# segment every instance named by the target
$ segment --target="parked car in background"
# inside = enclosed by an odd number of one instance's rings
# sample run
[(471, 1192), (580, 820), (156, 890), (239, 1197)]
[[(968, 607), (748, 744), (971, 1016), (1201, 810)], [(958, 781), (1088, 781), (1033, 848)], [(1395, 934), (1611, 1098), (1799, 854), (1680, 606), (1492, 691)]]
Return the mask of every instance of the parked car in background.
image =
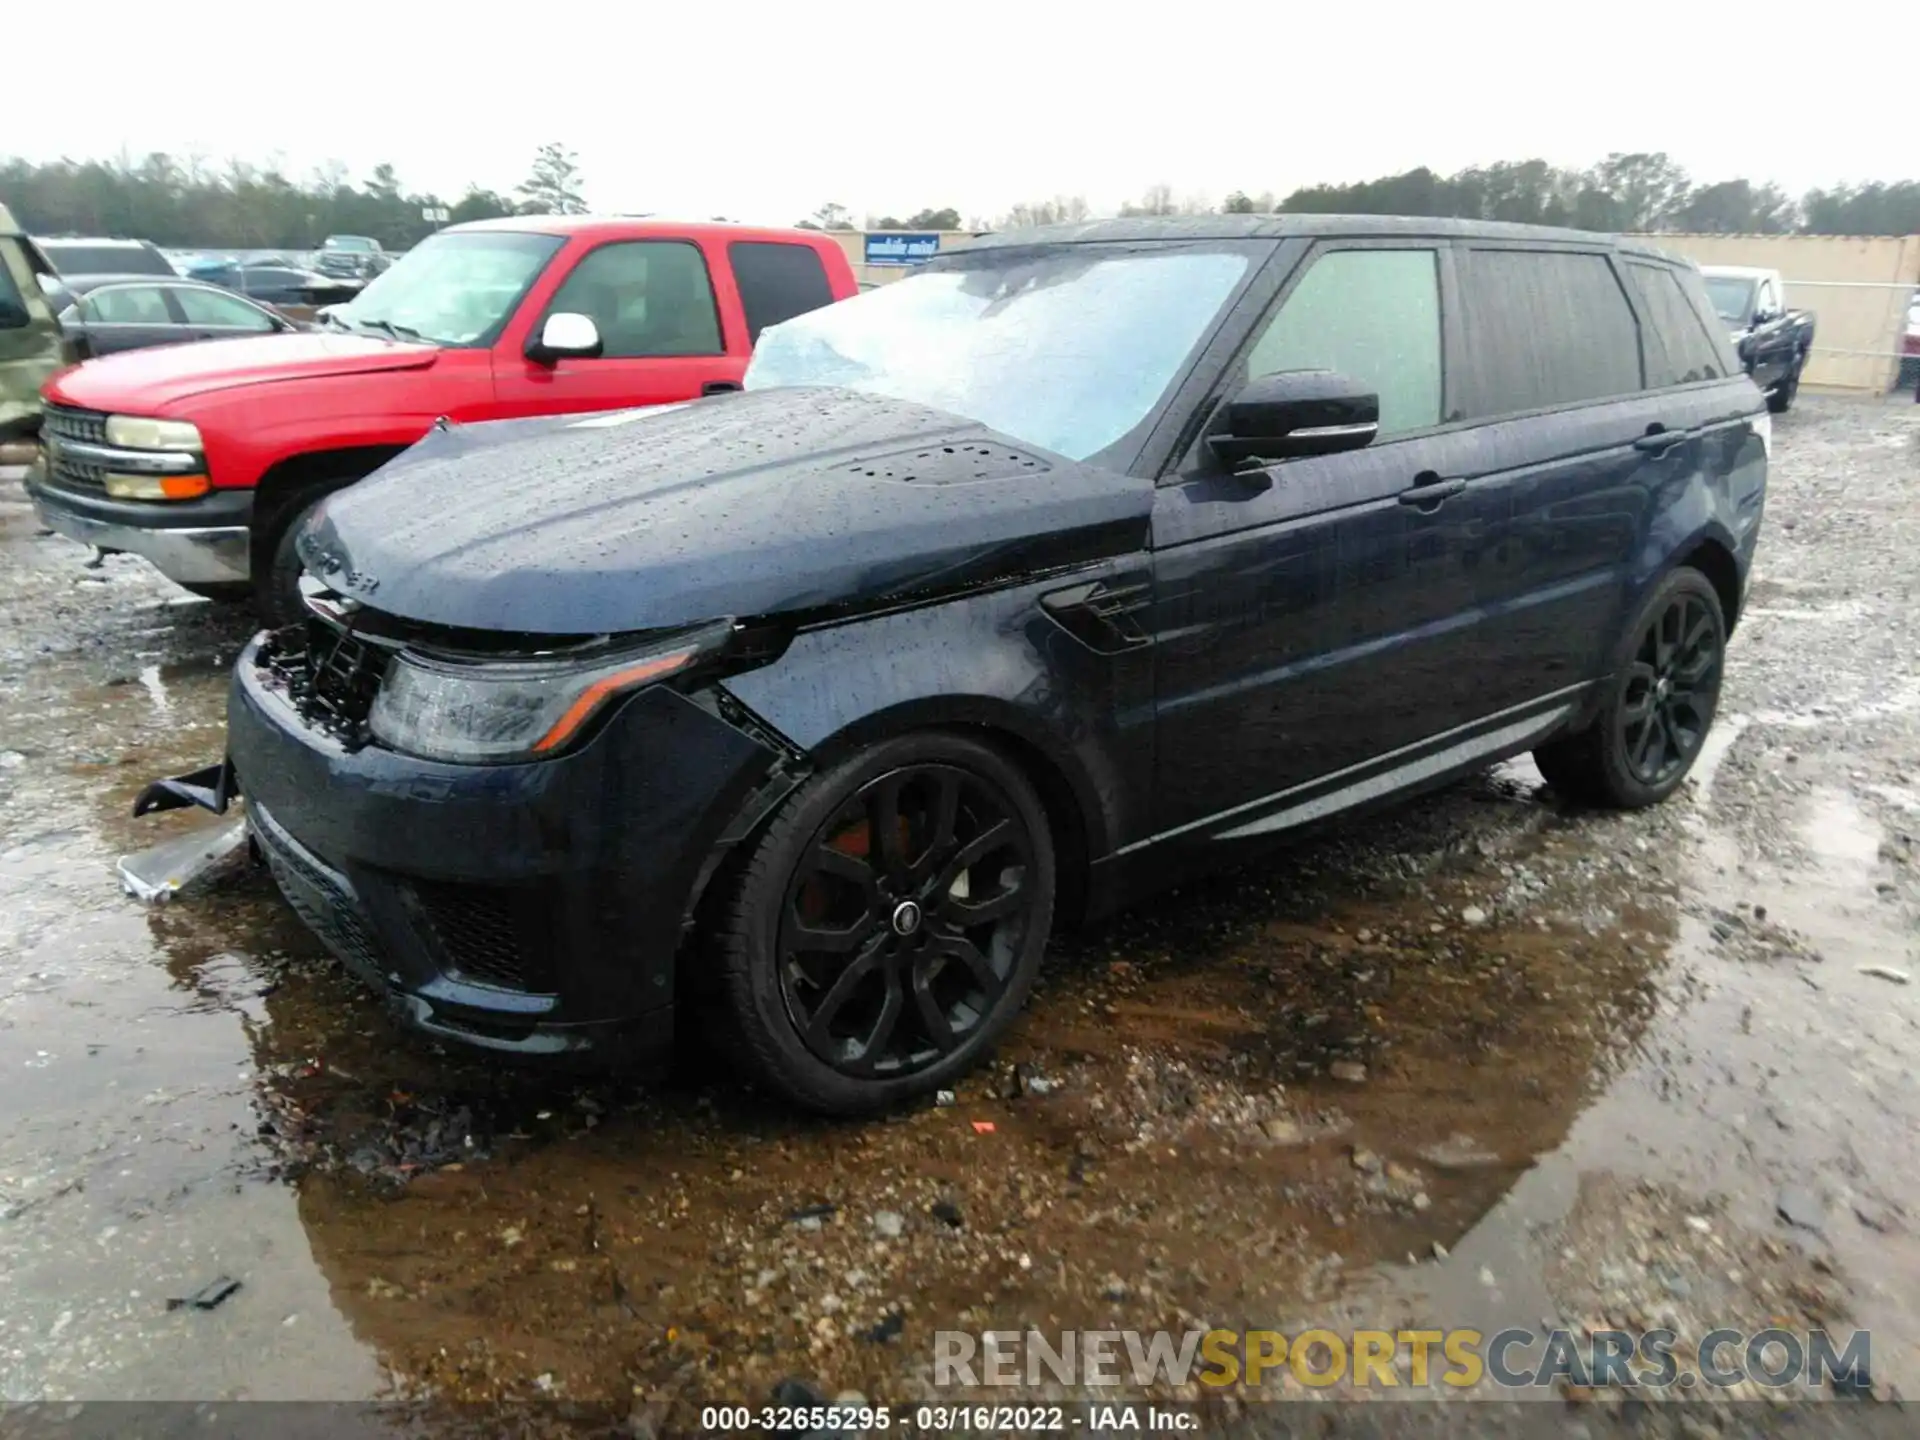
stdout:
[(336, 303), (354, 297), (362, 287), (360, 283), (322, 274), (282, 261), (215, 261), (196, 265), (191, 272), (191, 278), (230, 289), (266, 304), (316, 306)]
[(29, 462), (37, 452), (36, 436), (41, 422), (41, 388), (46, 379), (74, 359), (72, 348), (40, 286), (53, 275), (51, 264), (17, 224), (9, 209), (0, 203), (0, 465), (15, 466)]
[(1897, 389), (1913, 389), (1920, 393), (1920, 290), (1916, 290), (1908, 301), (1896, 386)]
[(327, 236), (314, 258), (314, 269), (335, 278), (367, 280), (389, 268), (392, 261), (378, 241), (370, 237), (345, 235)]
[(856, 292), (851, 268), (838, 243), (815, 232), (619, 219), (518, 217), (447, 228), (413, 249), (348, 303), (330, 308), (324, 331), (150, 350), (93, 361), (58, 378), (46, 390), (54, 450), (27, 487), (46, 524), (89, 545), (148, 556), (167, 576), (204, 594), (255, 596), (267, 615), (283, 620), (299, 613), (295, 540), (301, 521), (330, 493), (362, 478), (420, 439), (437, 417), (468, 421), (657, 405), (738, 387), (760, 329)]
[(61, 237), (42, 238), (36, 241), (56, 272), (65, 278), (101, 274), (171, 277), (178, 273), (162, 251), (150, 242), (138, 240)]
[(1778, 414), (1791, 406), (1813, 344), (1816, 323), (1812, 312), (1785, 308), (1785, 284), (1778, 271), (1751, 267), (1702, 266), (1702, 275), (1709, 296), (1748, 374), (1767, 396), (1769, 408)]
[(1772, 421), (1714, 323), (1694, 268), (1637, 242), (1565, 230), (1372, 217), (1214, 216), (1090, 223), (988, 237), (860, 298), (804, 314), (763, 334), (740, 393), (650, 412), (445, 429), (318, 512), (299, 545), (310, 585), (306, 624), (255, 637), (231, 679), (226, 763), (149, 788), (141, 809), (247, 798), (246, 820), (292, 908), (414, 1027), (500, 1053), (637, 1058), (690, 1021), (675, 997), (714, 1008), (741, 1063), (790, 1101), (826, 1112), (872, 1111), (953, 1084), (1022, 1007), (1052, 931), (1334, 814), (1422, 789), (1528, 750), (1561, 794), (1612, 807), (1655, 804), (1679, 787), (1707, 737), (1760, 529)]
[(138, 276), (93, 276), (48, 280), (43, 285), (80, 359), (166, 344), (291, 332), (300, 327), (283, 315), (220, 287), (176, 277), (170, 279)]

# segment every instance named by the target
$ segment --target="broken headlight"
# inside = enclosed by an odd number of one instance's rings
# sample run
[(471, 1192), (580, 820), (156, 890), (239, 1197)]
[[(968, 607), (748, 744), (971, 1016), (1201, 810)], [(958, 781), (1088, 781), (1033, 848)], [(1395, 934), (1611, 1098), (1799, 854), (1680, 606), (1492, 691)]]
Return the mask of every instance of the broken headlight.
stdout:
[(371, 709), (369, 724), (375, 738), (391, 749), (433, 760), (480, 763), (544, 758), (564, 750), (608, 703), (620, 696), (682, 672), (724, 649), (732, 633), (732, 622), (722, 620), (615, 653), (509, 661), (463, 661), (403, 652), (390, 663)]

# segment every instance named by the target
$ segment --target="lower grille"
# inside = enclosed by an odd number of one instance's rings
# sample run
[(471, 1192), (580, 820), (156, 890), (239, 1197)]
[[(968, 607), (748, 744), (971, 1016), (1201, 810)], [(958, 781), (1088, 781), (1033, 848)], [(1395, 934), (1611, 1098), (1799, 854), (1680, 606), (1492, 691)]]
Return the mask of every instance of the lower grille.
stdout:
[(549, 909), (536, 893), (497, 887), (414, 880), (409, 884), (423, 918), (451, 968), (460, 976), (482, 984), (531, 993), (552, 993), (555, 975), (546, 954), (552, 942)]
[(344, 880), (311, 858), (258, 809), (254, 812), (252, 829), (271, 872), (288, 903), (305, 924), (341, 962), (375, 984), (383, 983), (385, 965), (380, 951), (359, 914), (357, 900)]

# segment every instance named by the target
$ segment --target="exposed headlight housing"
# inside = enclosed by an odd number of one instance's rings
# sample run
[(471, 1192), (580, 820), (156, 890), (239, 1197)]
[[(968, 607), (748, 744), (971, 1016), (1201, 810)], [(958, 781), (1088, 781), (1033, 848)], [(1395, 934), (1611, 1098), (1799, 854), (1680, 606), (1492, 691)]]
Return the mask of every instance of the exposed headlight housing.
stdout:
[(680, 673), (724, 650), (733, 633), (732, 621), (720, 620), (633, 648), (586, 658), (560, 658), (519, 661), (459, 661), (402, 651), (390, 664), (368, 716), (374, 738), (392, 749), (427, 759), (464, 763), (497, 763), (545, 758), (567, 749), (597, 713), (617, 697)]
[(198, 453), (203, 449), (202, 439), (196, 425), (183, 421), (110, 414), (105, 423), (105, 438), (110, 445), (132, 449)]

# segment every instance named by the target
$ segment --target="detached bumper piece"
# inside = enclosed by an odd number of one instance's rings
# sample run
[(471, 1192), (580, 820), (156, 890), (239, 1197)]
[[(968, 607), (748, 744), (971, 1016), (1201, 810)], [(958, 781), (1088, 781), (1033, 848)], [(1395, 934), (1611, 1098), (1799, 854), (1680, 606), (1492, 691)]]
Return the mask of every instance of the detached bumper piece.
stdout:
[(135, 800), (133, 814), (137, 818), (148, 814), (191, 807), (203, 808), (215, 814), (225, 814), (231, 800), (241, 794), (230, 760), (224, 760), (218, 764), (179, 776), (155, 781), (144, 787)]

